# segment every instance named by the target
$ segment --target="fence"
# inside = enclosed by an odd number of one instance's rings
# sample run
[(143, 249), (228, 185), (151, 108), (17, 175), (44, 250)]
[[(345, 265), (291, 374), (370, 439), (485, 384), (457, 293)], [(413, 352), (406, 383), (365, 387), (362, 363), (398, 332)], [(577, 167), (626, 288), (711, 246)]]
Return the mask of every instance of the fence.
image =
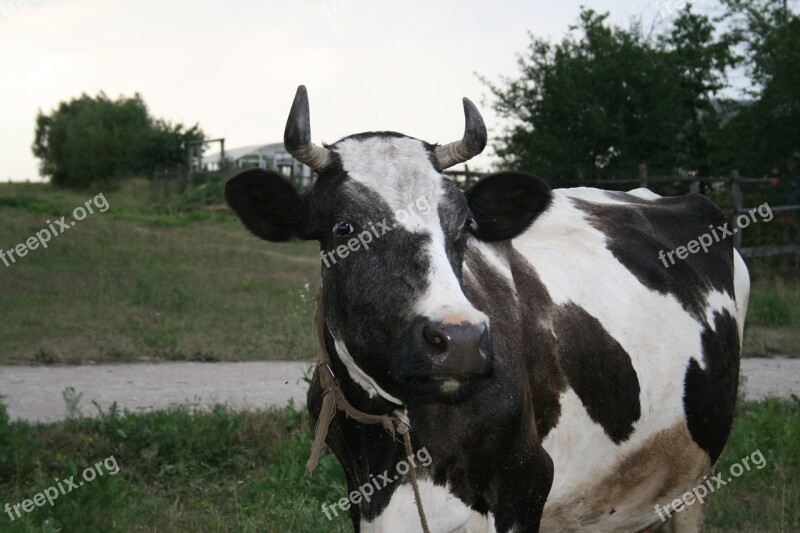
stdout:
[(186, 185), (186, 172), (184, 166), (178, 165), (173, 167), (158, 167), (154, 169), (151, 181), (151, 193), (153, 201), (162, 201), (183, 190)]

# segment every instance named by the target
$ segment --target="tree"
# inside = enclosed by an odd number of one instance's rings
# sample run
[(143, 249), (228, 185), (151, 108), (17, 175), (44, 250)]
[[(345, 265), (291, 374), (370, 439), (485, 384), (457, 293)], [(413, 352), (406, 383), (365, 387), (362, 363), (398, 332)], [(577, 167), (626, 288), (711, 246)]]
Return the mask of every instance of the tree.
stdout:
[(511, 124), (494, 147), (504, 166), (539, 174), (556, 183), (579, 178), (619, 179), (635, 177), (638, 165), (646, 161), (654, 170), (669, 171), (679, 168), (704, 171), (708, 168), (713, 138), (709, 133), (712, 95), (724, 85), (724, 71), (733, 59), (726, 43), (714, 41), (713, 27), (708, 18), (693, 13), (687, 4), (675, 21), (670, 32), (653, 39), (645, 37), (640, 26), (635, 24), (628, 31), (606, 24), (607, 15), (583, 8), (571, 34), (555, 45), (532, 36), (528, 51), (519, 57), (520, 77), (513, 79), (504, 78), (498, 86), (484, 80), (494, 97), (493, 108)]
[(40, 161), (40, 171), (56, 185), (77, 188), (85, 188), (98, 183), (111, 183), (131, 176), (149, 174), (156, 165), (175, 165), (183, 162), (187, 141), (203, 139), (203, 134), (197, 125), (187, 129), (181, 124), (174, 125), (151, 117), (139, 93), (130, 98), (122, 96), (112, 101), (102, 92), (95, 98), (85, 95), (60, 104), (51, 114), (37, 113), (35, 139), (32, 148), (34, 154)]
[(728, 124), (723, 133), (729, 145), (726, 154), (727, 165), (753, 175), (800, 175), (800, 63), (800, 16), (790, 10), (786, 0), (721, 0), (728, 11), (723, 19), (729, 22), (728, 38), (738, 44), (744, 52), (739, 61), (745, 66), (754, 86), (748, 93), (756, 99), (739, 108), (735, 118)]

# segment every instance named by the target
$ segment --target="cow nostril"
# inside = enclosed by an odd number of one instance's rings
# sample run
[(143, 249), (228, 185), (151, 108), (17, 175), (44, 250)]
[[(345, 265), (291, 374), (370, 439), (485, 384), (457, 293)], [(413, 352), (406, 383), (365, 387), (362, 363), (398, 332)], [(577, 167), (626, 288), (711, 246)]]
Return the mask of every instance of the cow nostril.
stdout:
[(444, 352), (447, 348), (447, 337), (444, 333), (433, 327), (427, 326), (423, 329), (423, 335), (428, 343), (434, 347), (438, 350)]

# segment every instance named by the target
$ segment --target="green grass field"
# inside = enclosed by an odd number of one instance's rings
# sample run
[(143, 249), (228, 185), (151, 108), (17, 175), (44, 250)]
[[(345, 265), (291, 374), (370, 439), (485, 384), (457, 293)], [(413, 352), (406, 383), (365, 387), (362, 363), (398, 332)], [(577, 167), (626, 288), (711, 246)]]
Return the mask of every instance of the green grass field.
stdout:
[[(0, 363), (64, 363), (132, 361), (150, 359), (215, 361), (222, 360), (306, 359), (314, 355), (310, 333), (313, 297), (321, 268), (312, 243), (275, 245), (253, 238), (232, 215), (198, 211), (187, 213), (161, 212), (145, 203), (148, 191), (129, 187), (105, 195), (111, 208), (104, 213), (95, 213), (50, 241), (48, 249), (37, 248), (7, 267), (0, 262)], [(0, 248), (9, 249), (47, 226), (46, 221), (68, 214), (95, 194), (55, 191), (36, 185), (0, 185)]]
[[(209, 199), (194, 191), (167, 204), (150, 201), (146, 182), (129, 182), (121, 190), (104, 193), (110, 207), (105, 213), (94, 213), (51, 241), (47, 249), (37, 248), (7, 267), (0, 262), (0, 364), (114, 362), (158, 359), (215, 361), (313, 358), (310, 330), (313, 294), (319, 279), (320, 261), (315, 243), (271, 244), (252, 237), (233, 215), (202, 210), (177, 211), (188, 203), (212, 203), (218, 192)], [(756, 267), (744, 348), (746, 355), (761, 356), (776, 354), (800, 355), (800, 284), (797, 279), (776, 278)], [(0, 184), (0, 248), (8, 250), (47, 226), (47, 222), (68, 214), (96, 194), (56, 190), (44, 185)]]
[[(108, 531), (159, 532), (210, 531), (260, 531), (281, 532), (352, 531), (349, 521), (342, 516), (328, 521), (320, 507), (346, 496), (343, 474), (334, 456), (326, 456), (310, 476), (303, 472), (311, 445), (307, 414), (292, 409), (238, 413), (221, 406), (205, 413), (182, 407), (146, 414), (124, 414), (112, 410), (95, 419), (81, 418), (58, 424), (38, 425), (9, 421), (0, 404), (0, 505), (11, 503), (13, 523), (7, 514), (0, 514), (0, 532)], [(708, 532), (748, 532), (796, 531), (800, 526), (800, 457), (796, 451), (800, 433), (800, 399), (741, 403), (730, 440), (717, 468), (724, 473), (742, 458), (760, 450), (766, 464), (760, 469), (752, 468), (712, 495), (706, 522)], [(78, 481), (84, 469), (111, 456), (118, 467), (117, 475), (106, 474), (57, 498), (52, 507), (46, 503), (17, 519), (12, 506), (73, 475)]]

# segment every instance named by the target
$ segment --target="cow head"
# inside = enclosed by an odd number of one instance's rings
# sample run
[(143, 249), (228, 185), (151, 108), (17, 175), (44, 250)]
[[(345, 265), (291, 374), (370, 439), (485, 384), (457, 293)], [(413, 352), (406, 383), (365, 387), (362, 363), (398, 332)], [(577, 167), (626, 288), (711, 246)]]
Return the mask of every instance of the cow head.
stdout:
[(399, 404), (411, 401), (452, 401), (461, 397), (492, 372), (494, 358), (490, 324), (486, 315), (469, 302), (462, 287), (462, 263), (472, 240), (495, 241), (515, 238), (545, 209), (550, 199), (549, 187), (541, 180), (518, 172), (501, 173), (483, 179), (465, 194), (440, 171), (477, 155), (485, 147), (487, 135), (484, 123), (474, 104), (464, 98), (466, 125), (463, 139), (440, 147), (395, 132), (372, 132), (348, 136), (331, 145), (321, 147), (311, 143), (308, 97), (303, 85), (297, 91), (285, 131), (284, 143), (288, 151), (318, 172), (317, 183), (300, 195), (280, 174), (259, 169), (247, 170), (231, 179), (226, 186), (226, 200), (252, 233), (271, 242), (298, 239), (318, 240), (320, 245), (325, 333), (354, 381), (369, 393)]

